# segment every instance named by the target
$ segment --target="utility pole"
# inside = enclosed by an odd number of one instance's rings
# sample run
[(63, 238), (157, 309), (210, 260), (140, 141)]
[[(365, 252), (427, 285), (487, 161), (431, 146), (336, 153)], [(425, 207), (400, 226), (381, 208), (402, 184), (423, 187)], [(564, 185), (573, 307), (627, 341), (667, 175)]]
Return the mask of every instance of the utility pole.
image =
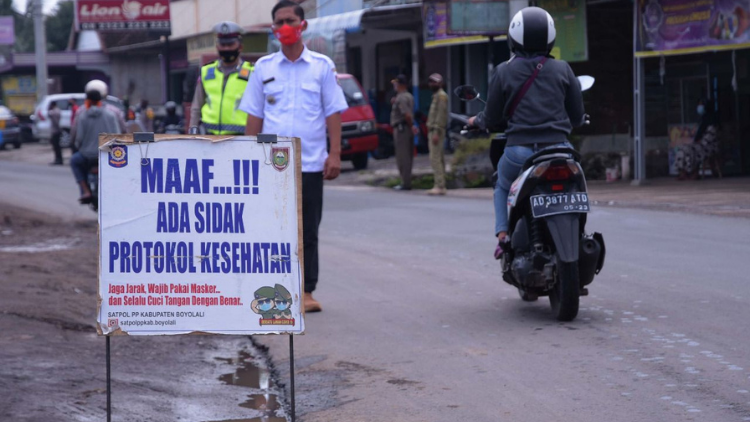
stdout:
[(36, 67), (37, 89), (37, 101), (41, 101), (48, 93), (48, 85), (47, 56), (46, 35), (42, 5), (42, 0), (33, 0), (33, 9), (34, 27), (35, 45)]

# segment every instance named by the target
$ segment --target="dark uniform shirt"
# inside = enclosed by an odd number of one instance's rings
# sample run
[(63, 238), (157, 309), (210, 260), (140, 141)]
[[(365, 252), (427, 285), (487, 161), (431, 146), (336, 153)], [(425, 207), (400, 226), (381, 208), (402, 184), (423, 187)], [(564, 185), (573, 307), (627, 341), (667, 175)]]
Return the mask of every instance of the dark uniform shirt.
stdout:
[(403, 91), (405, 92), (398, 93), (393, 104), (391, 114), (391, 126), (395, 127), (396, 126), (406, 122), (406, 115), (412, 113), (414, 106), (414, 98), (409, 92)]

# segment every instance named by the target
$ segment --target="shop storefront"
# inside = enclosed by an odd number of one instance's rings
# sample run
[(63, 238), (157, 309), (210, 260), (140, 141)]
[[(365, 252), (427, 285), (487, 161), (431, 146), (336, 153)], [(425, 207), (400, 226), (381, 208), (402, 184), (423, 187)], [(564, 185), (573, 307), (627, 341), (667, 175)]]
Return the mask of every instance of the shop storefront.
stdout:
[(635, 56), (644, 60), (645, 92), (645, 138), (660, 150), (663, 162), (661, 168), (652, 170), (648, 177), (675, 174), (674, 160), (676, 149), (692, 140), (701, 119), (696, 110), (700, 99), (709, 99), (708, 105), (718, 118), (719, 161), (723, 175), (750, 174), (750, 124), (745, 116), (750, 114), (750, 80), (747, 75), (750, 56), (750, 22), (746, 19), (750, 11), (750, 0), (679, 1), (675, 0), (640, 0), (637, 5), (636, 20), (638, 27)]

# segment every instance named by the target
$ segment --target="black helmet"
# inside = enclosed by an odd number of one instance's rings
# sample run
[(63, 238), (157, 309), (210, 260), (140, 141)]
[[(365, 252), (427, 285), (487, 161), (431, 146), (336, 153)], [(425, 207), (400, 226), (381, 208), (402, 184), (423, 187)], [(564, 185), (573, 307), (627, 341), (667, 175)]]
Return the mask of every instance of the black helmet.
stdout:
[(517, 12), (510, 24), (507, 37), (511, 51), (522, 51), (530, 53), (548, 53), (552, 48), (555, 42), (556, 32), (553, 18), (543, 9), (536, 7), (527, 7)]

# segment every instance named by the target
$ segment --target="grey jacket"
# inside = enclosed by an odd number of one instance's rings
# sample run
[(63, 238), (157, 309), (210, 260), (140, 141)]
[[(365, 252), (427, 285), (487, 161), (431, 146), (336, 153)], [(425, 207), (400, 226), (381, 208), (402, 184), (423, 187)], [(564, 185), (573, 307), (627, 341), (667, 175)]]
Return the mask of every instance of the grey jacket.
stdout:
[(581, 126), (584, 121), (584, 109), (580, 84), (567, 62), (549, 58), (544, 65), (534, 82), (521, 100), (509, 122), (506, 117), (515, 96), (533, 73), (542, 56), (532, 56), (517, 54), (509, 60), (500, 64), (495, 68), (490, 81), (487, 103), (484, 111), (477, 115), (475, 123), (480, 128), (506, 132), (508, 139), (507, 145), (527, 145), (537, 143), (544, 144), (565, 142), (573, 127)]
[(78, 149), (85, 158), (95, 160), (99, 158), (99, 134), (104, 133), (120, 133), (117, 118), (113, 112), (103, 107), (93, 106), (76, 116), (76, 121), (75, 144)]

